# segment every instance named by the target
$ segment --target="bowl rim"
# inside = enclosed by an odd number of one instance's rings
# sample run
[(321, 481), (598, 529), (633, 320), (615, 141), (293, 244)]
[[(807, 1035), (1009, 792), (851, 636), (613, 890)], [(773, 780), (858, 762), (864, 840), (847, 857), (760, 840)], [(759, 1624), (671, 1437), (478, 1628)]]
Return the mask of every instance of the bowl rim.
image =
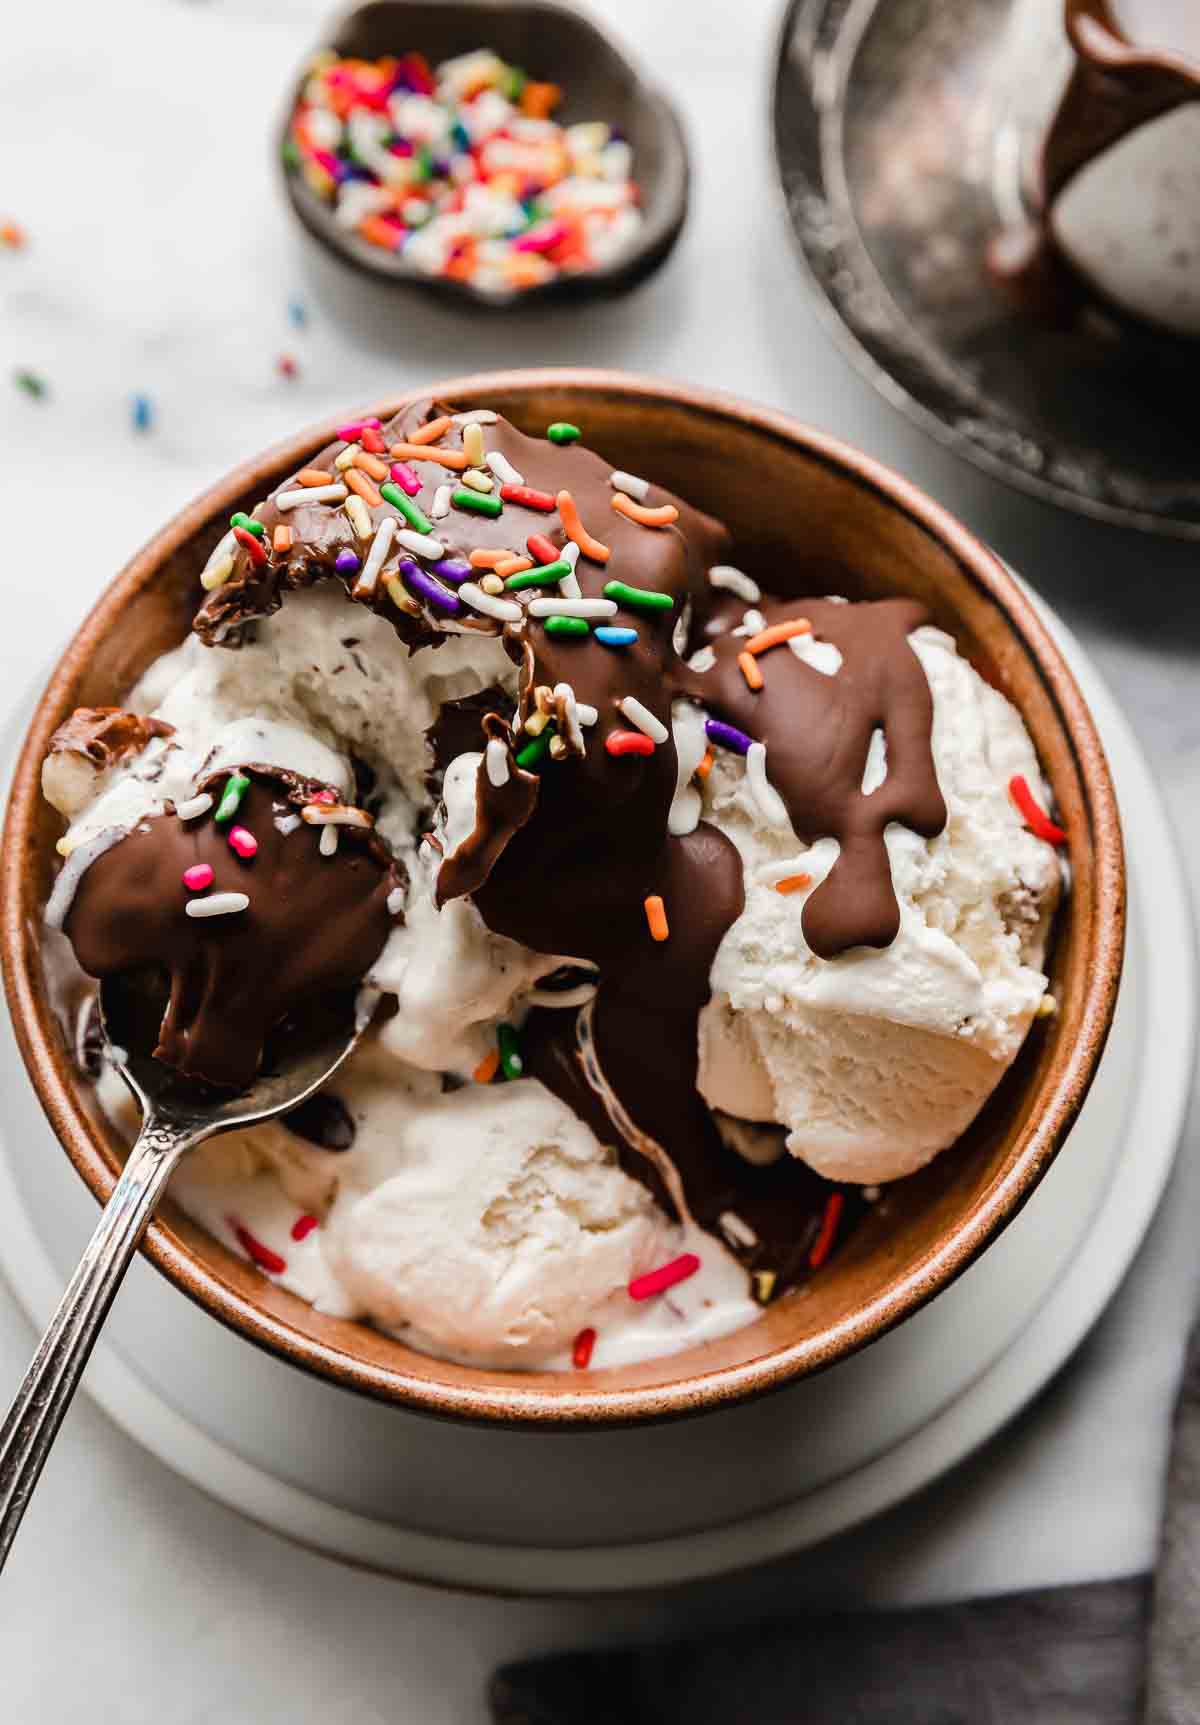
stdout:
[[(304, 231), (328, 254), (363, 277), (400, 290), (414, 290), (463, 310), (502, 313), (618, 297), (638, 287), (664, 264), (680, 238), (689, 213), (692, 170), (688, 134), (677, 106), (664, 90), (648, 78), (628, 47), (587, 7), (563, 4), (563, 0), (513, 0), (511, 8), (564, 18), (581, 36), (603, 44), (627, 72), (638, 101), (652, 114), (672, 157), (672, 177), (677, 181), (669, 207), (623, 252), (599, 267), (506, 293), (490, 293), (468, 281), (429, 275), (404, 266), (402, 256), (355, 243), (353, 232), (339, 228), (322, 202), (284, 162), (283, 151), (314, 48), (300, 61), (272, 135), (275, 159), (287, 208)], [(326, 25), (318, 48), (337, 44), (362, 14), (387, 6), (402, 9), (421, 0), (360, 0), (344, 8)], [(455, 0), (438, 0), (451, 7)]]
[(558, 367), (478, 373), (391, 395), (364, 408), (329, 416), (239, 464), (174, 515), (114, 577), (68, 640), (27, 726), (9, 794), (0, 864), (0, 956), (8, 1005), (21, 1055), (51, 1128), (94, 1197), (106, 1202), (116, 1179), (77, 1097), (81, 1084), (61, 1060), (57, 1022), (39, 1000), (36, 982), (40, 930), (24, 915), (25, 858), (41, 796), (40, 769), (53, 723), (73, 680), (79, 643), (112, 629), (133, 594), (154, 583), (163, 564), (272, 470), (301, 462), (332, 435), (331, 427), (372, 412), (382, 419), (429, 397), (471, 401), (507, 394), (619, 395), (714, 421), (733, 420), (841, 472), (931, 536), (1003, 615), (1021, 642), (1072, 749), (1090, 829), (1096, 875), (1089, 964), (1077, 1037), (1045, 1079), (1047, 1093), (1024, 1127), (1011, 1166), (989, 1185), (958, 1224), (857, 1310), (816, 1334), (742, 1362), (646, 1386), (541, 1390), (535, 1373), (513, 1374), (512, 1388), (438, 1381), (372, 1362), (301, 1332), (225, 1282), (158, 1219), (151, 1222), (141, 1249), (175, 1286), (225, 1325), (285, 1361), (344, 1388), (423, 1413), (512, 1426), (606, 1426), (652, 1422), (738, 1403), (829, 1367), (909, 1317), (964, 1270), (1027, 1200), (1063, 1142), (1086, 1096), (1111, 1024), (1122, 967), (1126, 909), (1124, 853), (1117, 803), (1102, 742), (1075, 678), (1037, 610), (999, 559), (944, 508), (878, 460), (781, 412), (724, 393), (608, 369)]

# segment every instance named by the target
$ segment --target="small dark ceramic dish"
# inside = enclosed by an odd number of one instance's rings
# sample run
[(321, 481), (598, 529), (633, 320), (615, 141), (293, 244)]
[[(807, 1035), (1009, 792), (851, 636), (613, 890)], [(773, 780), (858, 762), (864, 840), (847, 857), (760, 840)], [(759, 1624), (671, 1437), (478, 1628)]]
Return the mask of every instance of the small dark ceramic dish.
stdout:
[[(433, 64), (479, 47), (490, 48), (537, 79), (561, 84), (566, 99), (554, 117), (565, 124), (602, 119), (620, 130), (633, 149), (633, 175), (640, 187), (643, 222), (629, 249), (604, 266), (507, 295), (485, 292), (470, 283), (423, 274), (406, 263), (403, 253), (389, 252), (336, 223), (330, 207), (297, 173), (284, 168), (285, 189), (293, 211), (310, 234), (329, 252), (375, 278), (489, 310), (617, 296), (639, 284), (664, 262), (681, 232), (688, 206), (689, 160), (684, 132), (676, 111), (587, 16), (554, 0), (371, 0), (342, 16), (319, 46), (368, 60), (416, 49)], [(294, 106), (304, 81), (301, 74), (291, 90), (277, 141), (280, 155)]]
[[(1101, 743), (1072, 675), (1029, 601), (993, 556), (942, 508), (871, 459), (779, 414), (716, 395), (615, 373), (563, 370), (498, 373), (437, 385), (435, 396), (457, 406), (488, 404), (532, 434), (555, 420), (572, 420), (615, 465), (649, 475), (722, 517), (733, 531), (738, 561), (769, 584), (770, 570), (790, 565), (821, 591), (866, 598), (905, 595), (922, 600), (982, 674), (1014, 701), (1025, 718), (1068, 834), (1073, 887), (1058, 917), (1050, 980), (1061, 1010), (1038, 1025), (990, 1103), (958, 1143), (919, 1174), (890, 1188), (886, 1219), (873, 1210), (811, 1282), (775, 1302), (748, 1328), (671, 1357), (586, 1373), (508, 1373), (432, 1359), (369, 1327), (321, 1314), (234, 1255), (168, 1203), (149, 1230), (145, 1250), (158, 1267), (206, 1311), (283, 1359), (344, 1387), (424, 1411), (493, 1422), (591, 1425), (659, 1419), (739, 1401), (831, 1365), (903, 1320), (962, 1272), (1028, 1198), (1060, 1148), (1089, 1088), (1111, 1021), (1121, 969), (1125, 906), (1123, 848), (1113, 789)], [(199, 597), (198, 573), (234, 509), (248, 509), (333, 436), (328, 424), (311, 428), (233, 471), (167, 524), (114, 581), (72, 639), (35, 711), (17, 768), (0, 859), (0, 941), (9, 1003), (25, 1062), (49, 1121), (91, 1192), (107, 1199), (124, 1153), (72, 1057), (48, 960), (43, 921), (61, 822), (40, 795), (40, 768), (51, 733), (73, 707), (118, 701), (154, 658), (183, 639)], [(418, 395), (372, 405), (384, 419)]]
[[(1040, 88), (1042, 67), (1013, 62), (1010, 41), (1018, 0), (790, 0), (779, 40), (773, 108), (775, 151), (788, 216), (821, 314), (834, 337), (880, 394), (916, 424), (977, 466), (1025, 491), (1088, 515), (1163, 535), (1200, 540), (1200, 466), (1196, 458), (1195, 404), (1200, 387), (1200, 343), (1174, 339), (1125, 320), (1086, 319), (1070, 331), (1044, 326), (1004, 297), (987, 272), (988, 243), (1022, 208), (1022, 167), (1041, 132), (1024, 134), (1010, 107), (1013, 85)], [(1048, 10), (1061, 12), (1062, 0), (1043, 0)]]

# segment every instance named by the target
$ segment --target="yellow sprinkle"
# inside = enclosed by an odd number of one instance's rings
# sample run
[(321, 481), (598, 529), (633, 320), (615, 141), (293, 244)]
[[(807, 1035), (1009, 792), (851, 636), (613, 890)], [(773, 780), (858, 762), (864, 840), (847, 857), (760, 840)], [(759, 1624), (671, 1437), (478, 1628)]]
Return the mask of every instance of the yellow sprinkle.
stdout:
[(364, 501), (356, 494), (351, 494), (344, 502), (343, 507), (358, 538), (366, 540), (372, 536), (372, 526), (370, 514)]
[(465, 471), (461, 476), (463, 484), (481, 493), (490, 493), (493, 489), (493, 480), (489, 475), (477, 469), (472, 468)]
[(502, 595), (504, 591), (504, 580), (494, 573), (488, 573), (481, 578), (479, 585), (481, 591), (492, 596)]
[(1055, 996), (1051, 993), (1045, 993), (1041, 998), (1035, 1011), (1035, 1017), (1041, 1019), (1056, 1016), (1058, 1009), (1058, 1004)]
[(232, 574), (234, 566), (234, 560), (232, 556), (226, 555), (210, 568), (205, 570), (201, 577), (202, 586), (208, 591), (212, 591), (220, 587)]
[(768, 1304), (774, 1291), (777, 1280), (777, 1272), (769, 1269), (761, 1269), (753, 1271), (754, 1296), (757, 1302), (762, 1305)]
[(68, 835), (64, 835), (56, 841), (56, 850), (59, 855), (65, 858), (70, 856), (71, 852), (75, 848), (74, 843)]
[(410, 615), (416, 616), (421, 615), (421, 606), (408, 592), (398, 577), (394, 575), (387, 578), (384, 583), (385, 589), (395, 605), (400, 609)]
[(524, 721), (523, 729), (525, 734), (536, 737), (543, 731), (548, 721), (548, 715), (545, 711), (535, 710)]
[(335, 468), (341, 471), (345, 471), (355, 464), (360, 446), (354, 443), (339, 453), (334, 462)]

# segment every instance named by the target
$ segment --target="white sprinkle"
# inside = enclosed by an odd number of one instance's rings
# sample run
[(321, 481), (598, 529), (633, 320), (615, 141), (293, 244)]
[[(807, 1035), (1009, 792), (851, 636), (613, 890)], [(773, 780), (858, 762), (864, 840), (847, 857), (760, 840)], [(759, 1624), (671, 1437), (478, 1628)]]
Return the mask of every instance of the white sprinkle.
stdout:
[(649, 482), (625, 471), (617, 470), (610, 475), (610, 484), (614, 489), (627, 495), (639, 502), (645, 503), (649, 490)]
[(452, 485), (444, 484), (437, 487), (430, 511), (431, 519), (442, 519), (448, 515), (451, 507)]
[[(370, 538), (372, 533), (372, 523), (370, 514), (364, 500), (356, 494), (346, 497), (343, 507), (357, 537), (364, 540)], [(315, 492), (306, 494), (312, 496)]]
[(574, 540), (568, 540), (564, 544), (559, 554), (559, 559), (570, 564), (571, 568), (575, 570), (580, 554), (580, 548)]
[(662, 744), (667, 741), (669, 734), (667, 727), (642, 703), (632, 696), (626, 696), (618, 702), (618, 708), (633, 725), (657, 744)]
[(337, 852), (339, 840), (337, 825), (326, 825), (321, 832), (319, 843), (319, 850), (321, 855), (327, 857), (333, 856)]
[(437, 539), (410, 529), (400, 529), (396, 536), (398, 544), (412, 553), (431, 559), (441, 559), (445, 554), (444, 543)]
[(347, 805), (314, 803), (303, 806), (300, 817), (307, 825), (332, 826), (351, 826), (361, 828), (371, 828), (374, 824), (373, 817), (364, 810)]
[(762, 631), (765, 626), (765, 620), (759, 611), (752, 609), (744, 613), (742, 624), (730, 632), (734, 635), (741, 637), (749, 637)]
[(529, 615), (536, 617), (556, 616), (600, 619), (614, 616), (618, 608), (614, 600), (558, 597), (540, 597), (531, 601), (528, 607)]
[(505, 622), (519, 622), (524, 614), (522, 608), (517, 602), (488, 595), (475, 583), (465, 583), (458, 588), (459, 597), (474, 609), (484, 614)]
[(190, 898), (185, 905), (185, 913), (191, 918), (208, 918), (238, 913), (246, 910), (250, 902), (249, 896), (241, 892), (224, 892), (202, 897)]
[(716, 661), (715, 650), (710, 646), (705, 646), (692, 655), (687, 662), (690, 669), (698, 673), (704, 673), (711, 669)]
[(480, 468), (485, 460), (485, 448), (483, 434), (478, 422), (473, 422), (464, 428), (462, 435), (463, 449), (470, 468)]
[(303, 504), (318, 504), (344, 501), (348, 494), (348, 488), (339, 482), (325, 486), (304, 488), (278, 494), (274, 500), (276, 507), (282, 512), (286, 512)]
[(474, 424), (495, 424), (498, 419), (498, 414), (491, 410), (473, 410), (452, 415), (452, 423), (459, 426), (464, 426)]
[(468, 487), (481, 493), (491, 493), (494, 488), (494, 481), (489, 475), (476, 468), (472, 468), (465, 471), (461, 477), (462, 483)]
[(234, 560), (232, 556), (227, 555), (205, 567), (201, 577), (201, 583), (206, 591), (214, 591), (226, 582), (234, 570)]
[(275, 816), (274, 823), (276, 830), (283, 836), (289, 836), (297, 830), (302, 824), (299, 814), (289, 814), (285, 816)]
[(353, 595), (372, 593), (396, 533), (397, 521), (395, 516), (384, 516), (375, 533), (366, 560), (352, 588)]
[(719, 1215), (718, 1222), (727, 1239), (732, 1245), (739, 1245), (752, 1250), (758, 1243), (758, 1237), (754, 1231), (742, 1218), (732, 1211), (726, 1210)]
[(731, 566), (714, 566), (708, 570), (708, 579), (711, 586), (730, 591), (742, 599), (748, 604), (757, 604), (761, 599), (761, 590), (753, 580), (741, 571)]
[(213, 796), (207, 793), (202, 793), (176, 805), (175, 813), (178, 818), (184, 821), (196, 818), (206, 813), (212, 808), (214, 801)]
[(389, 914), (393, 916), (400, 914), (404, 908), (406, 899), (405, 887), (397, 886), (388, 895), (386, 902), (386, 908)]
[(594, 726), (598, 721), (598, 709), (588, 703), (576, 702), (576, 711), (580, 724), (585, 727)]
[(508, 782), (510, 775), (507, 757), (507, 749), (505, 744), (500, 738), (493, 738), (488, 741), (485, 752), (487, 776), (491, 784), (498, 788)]
[(879, 1185), (870, 1185), (862, 1188), (861, 1195), (865, 1202), (869, 1203), (873, 1203), (878, 1201), (881, 1195), (881, 1189)]
[(357, 457), (361, 450), (361, 444), (355, 443), (348, 446), (338, 454), (334, 461), (335, 470), (344, 471), (354, 465)]
[(500, 451), (491, 451), (486, 456), (486, 463), (489, 469), (501, 483), (519, 486), (524, 485), (524, 478)]
[(759, 741), (751, 744), (746, 756), (746, 774), (752, 795), (763, 818), (769, 826), (785, 827), (790, 825), (790, 819), (785, 804), (768, 781), (766, 765), (766, 746)]
[(573, 686), (566, 682), (562, 682), (554, 686), (554, 696), (561, 701), (563, 716), (568, 740), (579, 752), (586, 752), (586, 747), (580, 726), (577, 703)]

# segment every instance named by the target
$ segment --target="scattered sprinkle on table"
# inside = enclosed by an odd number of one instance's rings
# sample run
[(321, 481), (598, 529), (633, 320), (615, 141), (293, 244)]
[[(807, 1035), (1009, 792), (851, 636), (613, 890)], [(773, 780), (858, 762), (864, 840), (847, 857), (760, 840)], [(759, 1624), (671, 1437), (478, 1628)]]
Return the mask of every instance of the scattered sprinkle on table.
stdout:
[(14, 380), (18, 388), (34, 399), (44, 399), (48, 393), (48, 385), (45, 380), (35, 373), (29, 370), (18, 369), (14, 374)]
[(290, 122), (283, 152), (285, 169), (332, 209), (334, 223), (381, 251), (397, 253), (419, 274), (462, 282), (500, 298), (606, 266), (628, 249), (643, 224), (630, 144), (602, 120), (561, 126), (551, 117), (563, 94), (481, 47), (431, 68), (422, 55), (412, 52), (370, 61), (323, 52), (314, 57)]
[(22, 249), (26, 244), (26, 236), (23, 229), (14, 221), (7, 220), (0, 224), (0, 245), (12, 250)]
[(143, 393), (134, 393), (131, 402), (131, 419), (134, 430), (140, 433), (145, 433), (151, 429), (153, 422), (153, 407), (149, 396)]

